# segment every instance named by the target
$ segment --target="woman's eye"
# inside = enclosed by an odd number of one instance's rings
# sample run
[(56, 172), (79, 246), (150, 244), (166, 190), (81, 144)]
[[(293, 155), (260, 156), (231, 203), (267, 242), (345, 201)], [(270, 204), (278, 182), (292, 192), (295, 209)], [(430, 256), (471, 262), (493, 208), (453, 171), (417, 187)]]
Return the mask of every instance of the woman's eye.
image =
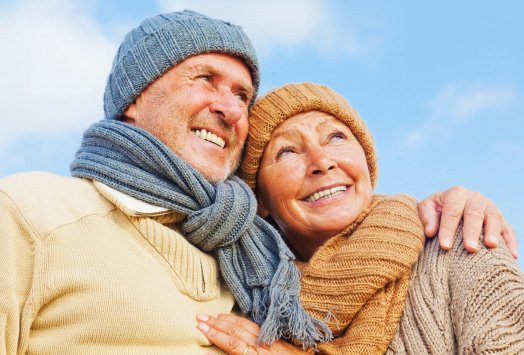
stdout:
[(345, 139), (346, 139), (346, 135), (341, 132), (336, 132), (332, 134), (329, 137), (330, 140)]
[(285, 147), (281, 149), (280, 149), (277, 154), (276, 157), (277, 160), (282, 157), (288, 154), (296, 152), (294, 151), (296, 150), (292, 147)]

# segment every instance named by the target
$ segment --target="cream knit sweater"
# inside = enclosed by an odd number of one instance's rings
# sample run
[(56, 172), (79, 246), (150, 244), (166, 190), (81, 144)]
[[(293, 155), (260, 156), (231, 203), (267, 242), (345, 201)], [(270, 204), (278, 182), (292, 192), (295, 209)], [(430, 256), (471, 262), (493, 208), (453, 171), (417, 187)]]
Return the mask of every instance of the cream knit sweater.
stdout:
[(195, 317), (197, 313), (230, 313), (234, 305), (234, 297), (222, 287), (214, 258), (189, 244), (176, 228), (181, 216), (158, 207), (146, 204), (85, 180), (60, 177), (45, 173), (29, 173), (12, 176), (0, 181), (0, 354), (191, 354), (222, 353), (197, 330)]

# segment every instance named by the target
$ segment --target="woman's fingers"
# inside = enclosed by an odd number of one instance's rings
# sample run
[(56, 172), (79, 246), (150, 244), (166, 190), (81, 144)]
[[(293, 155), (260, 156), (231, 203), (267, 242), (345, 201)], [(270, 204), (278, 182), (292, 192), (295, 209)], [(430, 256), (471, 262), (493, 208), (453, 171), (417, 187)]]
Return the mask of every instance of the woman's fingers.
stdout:
[(256, 354), (255, 349), (260, 328), (254, 323), (244, 318), (231, 315), (227, 315), (211, 316), (203, 314), (198, 314), (197, 319), (198, 323), (197, 328), (213, 343), (220, 348), (226, 351), (230, 354), (237, 355)]
[(232, 315), (224, 314), (213, 316), (202, 314), (198, 314), (197, 319), (198, 323), (197, 327), (207, 338), (210, 341), (218, 347), (232, 355), (244, 355), (299, 354), (309, 354), (309, 352), (301, 348), (281, 340), (277, 341), (270, 346), (257, 346), (257, 341), (260, 331), (260, 327), (247, 319)]

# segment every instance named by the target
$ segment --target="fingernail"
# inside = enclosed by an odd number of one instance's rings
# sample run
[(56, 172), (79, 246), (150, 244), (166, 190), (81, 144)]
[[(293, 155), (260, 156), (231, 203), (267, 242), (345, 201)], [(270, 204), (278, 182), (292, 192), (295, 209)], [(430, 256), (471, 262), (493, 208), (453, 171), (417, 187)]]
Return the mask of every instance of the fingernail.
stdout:
[(468, 242), (468, 246), (472, 249), (476, 251), (478, 250), (478, 241), (474, 240)]
[(498, 243), (498, 237), (497, 237), (494, 235), (488, 235), (487, 238), (489, 242), (494, 244), (497, 245)]
[(450, 249), (451, 247), (451, 241), (449, 240), (442, 240), (441, 242), (441, 246), (446, 249)]
[(202, 322), (204, 322), (208, 321), (209, 317), (208, 315), (204, 314), (198, 314), (196, 318), (198, 320)]
[(218, 314), (214, 314), (210, 316), (214, 318), (217, 319), (219, 315)]
[(203, 323), (198, 323), (197, 327), (200, 331), (205, 332), (209, 331), (210, 327), (207, 324)]

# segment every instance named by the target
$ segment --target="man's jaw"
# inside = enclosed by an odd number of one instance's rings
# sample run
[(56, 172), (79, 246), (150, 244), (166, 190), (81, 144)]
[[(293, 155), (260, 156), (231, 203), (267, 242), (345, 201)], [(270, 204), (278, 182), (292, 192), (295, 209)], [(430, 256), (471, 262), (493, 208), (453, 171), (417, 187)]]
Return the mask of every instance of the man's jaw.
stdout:
[[(200, 139), (203, 144), (212, 144), (215, 148), (210, 150), (218, 153), (217, 149), (221, 149), (224, 155), (229, 155), (234, 154), (239, 155), (231, 159), (226, 158), (223, 164), (225, 165), (219, 169), (207, 169), (203, 167), (199, 168), (195, 167), (210, 183), (215, 184), (224, 181), (235, 173), (240, 164), (241, 154), (237, 152), (235, 147), (239, 144), (244, 144), (239, 141), (233, 126), (227, 124), (217, 115), (210, 113), (205, 114), (200, 113), (193, 116), (189, 123), (190, 133), (194, 138)], [(208, 163), (215, 164), (222, 164), (216, 161), (222, 159), (207, 159)]]
[[(191, 135), (207, 147), (200, 150), (194, 146), (195, 150), (190, 154), (198, 154), (196, 150), (200, 151), (200, 157), (197, 161), (190, 159), (186, 160), (207, 180), (213, 184), (223, 182), (236, 172), (240, 164), (242, 154), (235, 149), (232, 150), (233, 146), (229, 145), (229, 142), (213, 133), (203, 129), (191, 129)], [(202, 137), (204, 132), (205, 138)]]
[(226, 163), (226, 165), (221, 172), (214, 173), (209, 171), (204, 172), (199, 169), (195, 167), (202, 175), (202, 176), (212, 184), (216, 184), (222, 182), (226, 180), (234, 174), (238, 168), (240, 164), (240, 156), (235, 161)]

